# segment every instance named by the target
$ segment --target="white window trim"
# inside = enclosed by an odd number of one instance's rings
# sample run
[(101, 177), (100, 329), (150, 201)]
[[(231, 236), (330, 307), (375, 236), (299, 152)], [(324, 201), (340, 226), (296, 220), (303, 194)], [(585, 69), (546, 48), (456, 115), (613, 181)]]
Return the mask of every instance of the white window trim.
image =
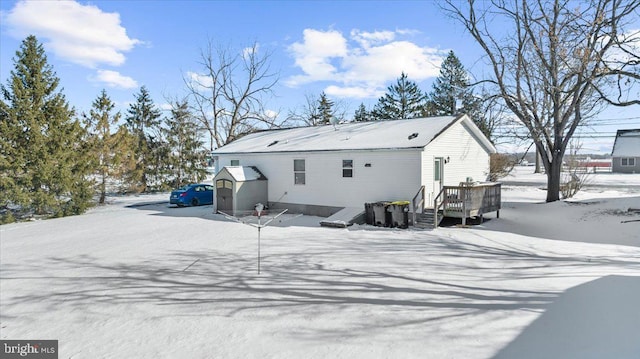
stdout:
[[(299, 159), (294, 159), (293, 171), (294, 173), (294, 185), (299, 185), (301, 186), (306, 185), (306, 159), (302, 159), (298, 158)], [(303, 161), (304, 166), (304, 170), (300, 171), (296, 171), (295, 166), (295, 161)], [(304, 175), (303, 179), (304, 177), (303, 183), (296, 183), (296, 175), (300, 173)]]
[[(348, 160), (342, 160), (342, 177), (345, 178), (353, 178), (354, 176), (354, 160), (350, 159), (346, 159)], [(345, 176), (345, 170), (350, 170), (351, 172), (351, 176)], [(351, 166), (345, 166), (345, 161), (351, 161)]]
[[(636, 158), (634, 157), (623, 157), (620, 162), (622, 167), (635, 167), (636, 165)], [(625, 164), (624, 165), (623, 160), (627, 160), (627, 164)], [(631, 162), (633, 163), (630, 163)]]

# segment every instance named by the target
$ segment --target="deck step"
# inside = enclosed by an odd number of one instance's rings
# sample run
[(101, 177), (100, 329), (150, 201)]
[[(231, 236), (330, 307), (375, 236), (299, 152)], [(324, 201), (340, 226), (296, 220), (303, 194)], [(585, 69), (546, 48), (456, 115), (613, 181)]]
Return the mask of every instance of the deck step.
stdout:
[[(420, 229), (434, 229), (434, 211), (430, 209), (424, 209), (422, 213), (416, 214), (416, 223), (414, 223), (414, 227)], [(442, 211), (438, 211), (438, 225), (443, 219)]]

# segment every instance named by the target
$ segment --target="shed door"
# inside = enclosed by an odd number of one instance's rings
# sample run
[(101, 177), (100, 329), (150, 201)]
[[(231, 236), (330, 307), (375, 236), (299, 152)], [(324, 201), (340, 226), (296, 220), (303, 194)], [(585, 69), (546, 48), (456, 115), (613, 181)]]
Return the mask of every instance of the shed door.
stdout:
[(216, 181), (216, 187), (217, 209), (218, 211), (229, 212), (233, 212), (233, 184), (230, 180), (221, 179)]

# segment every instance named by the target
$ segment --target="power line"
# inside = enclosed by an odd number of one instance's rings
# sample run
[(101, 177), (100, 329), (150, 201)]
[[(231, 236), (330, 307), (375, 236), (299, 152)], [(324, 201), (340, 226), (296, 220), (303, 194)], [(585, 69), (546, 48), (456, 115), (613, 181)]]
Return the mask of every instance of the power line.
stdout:
[(640, 125), (640, 122), (631, 122), (622, 124), (620, 123), (615, 123), (611, 122), (613, 123), (590, 123), (580, 124), (577, 126), (582, 127), (592, 127), (611, 126), (622, 125), (626, 126), (631, 125)]
[[(588, 134), (575, 134), (571, 137), (576, 138), (587, 138), (591, 139), (606, 138), (614, 138), (617, 136), (614, 134), (609, 135), (603, 134), (590, 135)], [(511, 134), (505, 135), (499, 134), (495, 134), (495, 137), (500, 138), (509, 138), (520, 139), (525, 140), (525, 136), (520, 136)]]
[(601, 118), (593, 119), (593, 121), (618, 121), (635, 120), (640, 119), (640, 116), (633, 116), (631, 117), (610, 118)]

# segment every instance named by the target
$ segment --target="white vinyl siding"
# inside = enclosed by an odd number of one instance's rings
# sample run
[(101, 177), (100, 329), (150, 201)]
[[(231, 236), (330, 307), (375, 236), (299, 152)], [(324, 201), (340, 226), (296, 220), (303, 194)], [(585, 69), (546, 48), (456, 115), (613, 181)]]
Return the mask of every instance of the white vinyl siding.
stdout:
[[(421, 151), (417, 149), (403, 149), (401, 150), (310, 152), (304, 154), (298, 153), (234, 154), (245, 166), (256, 166), (268, 180), (269, 201), (276, 202), (344, 207), (362, 206), (367, 202), (390, 200), (410, 200), (420, 187), (420, 167)], [(296, 185), (292, 169), (293, 159), (305, 159), (305, 185)], [(344, 178), (342, 165), (345, 158), (353, 160), (353, 178)], [(220, 155), (221, 160), (226, 155)]]
[(465, 181), (469, 177), (476, 181), (482, 182), (488, 180), (489, 170), (489, 152), (474, 138), (469, 129), (459, 122), (447, 129), (428, 145), (422, 153), (422, 183), (426, 189), (425, 198), (430, 208), (434, 198), (438, 193), (434, 190), (433, 181), (435, 179), (434, 166), (435, 159), (439, 157), (443, 158), (444, 164), (441, 179), (443, 185), (456, 186)]

